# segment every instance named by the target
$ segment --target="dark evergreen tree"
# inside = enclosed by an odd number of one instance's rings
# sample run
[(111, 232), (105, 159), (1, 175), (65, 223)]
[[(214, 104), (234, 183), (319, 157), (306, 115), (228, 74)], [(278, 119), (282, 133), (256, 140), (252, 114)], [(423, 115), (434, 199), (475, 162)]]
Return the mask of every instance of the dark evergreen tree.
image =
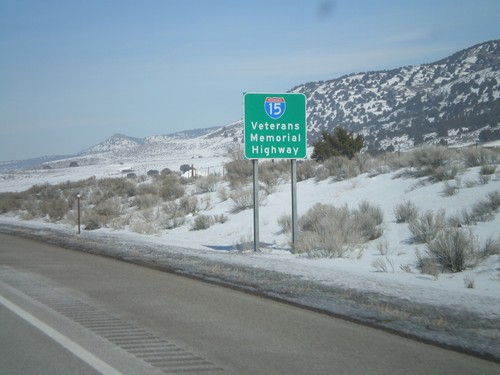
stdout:
[(351, 159), (355, 154), (361, 150), (364, 144), (364, 138), (361, 134), (354, 137), (353, 133), (349, 133), (345, 128), (336, 128), (333, 134), (324, 131), (321, 136), (322, 138), (314, 143), (314, 149), (311, 157), (317, 161), (322, 162), (329, 158), (336, 156), (345, 156)]

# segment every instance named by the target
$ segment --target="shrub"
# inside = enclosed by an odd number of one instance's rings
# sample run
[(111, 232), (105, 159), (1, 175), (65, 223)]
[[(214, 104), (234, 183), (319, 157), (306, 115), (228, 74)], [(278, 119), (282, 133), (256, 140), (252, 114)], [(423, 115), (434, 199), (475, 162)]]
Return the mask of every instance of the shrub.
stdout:
[(470, 275), (466, 275), (464, 279), (464, 284), (466, 288), (474, 289), (475, 287), (475, 281)]
[(297, 163), (297, 180), (298, 182), (306, 180), (314, 177), (315, 175), (315, 171), (317, 167), (317, 163), (315, 161), (311, 160), (305, 160), (305, 161)]
[(427, 211), (419, 216), (417, 219), (410, 221), (409, 228), (413, 235), (415, 240), (419, 242), (425, 243), (429, 243), (436, 237), (439, 232), (445, 228), (445, 213), (442, 209), (435, 214), (431, 211)]
[(443, 166), (437, 168), (433, 170), (430, 170), (430, 178), (431, 180), (436, 182), (441, 181), (445, 181), (454, 179), (457, 175), (459, 171), (459, 170), (458, 166), (454, 165), (450, 164)]
[(417, 178), (422, 177), (428, 177), (428, 179), (435, 182), (438, 181), (444, 181), (452, 179), (456, 177), (459, 171), (456, 155), (456, 151), (440, 146), (425, 146), (427, 147), (416, 148), (409, 152), (404, 154), (404, 157), (400, 159), (400, 165), (408, 169), (402, 174)]
[(459, 186), (456, 184), (451, 184), (447, 181), (445, 181), (443, 187), (444, 185), (442, 194), (445, 196), (452, 196), (458, 193), (459, 189)]
[(231, 187), (235, 188), (246, 185), (247, 183), (251, 181), (253, 174), (253, 168), (251, 160), (235, 160), (225, 164), (226, 177), (228, 180)]
[(205, 215), (199, 215), (195, 217), (191, 230), (203, 230), (207, 229), (216, 223), (224, 223), (228, 220), (226, 215), (221, 214), (219, 215), (215, 215), (211, 216)]
[(481, 249), (480, 254), (480, 259), (485, 259), (493, 255), (497, 255), (500, 254), (500, 237), (499, 240), (494, 240), (491, 238), (487, 238), (489, 239), (486, 239)]
[(168, 168), (165, 168), (161, 170), (160, 175), (164, 176), (169, 174), (173, 172)]
[(464, 214), (456, 214), (447, 218), (447, 224), (449, 227), (453, 227), (458, 228), (462, 226), (464, 224), (462, 219), (463, 215)]
[(388, 273), (389, 272), (387, 264), (391, 267), (391, 272), (394, 273), (394, 261), (387, 257), (385, 257), (385, 260), (381, 258), (377, 258), (371, 263), (372, 267), (376, 268), (378, 272)]
[[(231, 192), (230, 197), (234, 204), (233, 208), (233, 212), (239, 212), (253, 207), (254, 202), (253, 201), (253, 187), (243, 187)], [(263, 192), (259, 192), (259, 200), (258, 204), (260, 205), (265, 203), (267, 197)]]
[(222, 214), (218, 215), (215, 215), (213, 216), (214, 222), (222, 224), (228, 221), (228, 217), (226, 215)]
[(344, 243), (338, 232), (331, 232), (328, 236), (318, 233), (310, 231), (307, 231), (302, 233), (297, 239), (294, 251), (300, 253), (307, 253), (310, 257), (333, 258), (344, 257), (350, 248)]
[(379, 250), (380, 255), (386, 256), (388, 254), (389, 250), (389, 243), (386, 241), (380, 241), (378, 242), (377, 243), (377, 247), (376, 245), (378, 252)]
[(484, 185), (488, 184), (489, 183), (491, 179), (490, 175), (480, 175), (479, 178), (479, 184)]
[(373, 206), (368, 201), (362, 201), (359, 205), (358, 210), (354, 211), (353, 212), (354, 227), (356, 228), (362, 238), (368, 241), (381, 237), (382, 233), (381, 225), (383, 222), (383, 213), (380, 207)]
[(465, 269), (472, 264), (474, 257), (473, 251), (475, 246), (474, 242), (474, 238), (470, 232), (466, 235), (460, 228), (449, 228), (438, 233), (435, 239), (428, 243), (428, 251), (444, 269), (453, 272), (459, 272)]
[(482, 166), (481, 167), (480, 172), (479, 172), (481, 176), (489, 175), (493, 175), (496, 171), (496, 165), (484, 165)]
[(367, 153), (356, 153), (353, 159), (357, 164), (360, 171), (360, 173), (364, 173), (369, 172), (373, 170), (377, 167), (377, 165), (371, 155)]
[(480, 185), (481, 184), (480, 181), (469, 180), (465, 180), (463, 183), (463, 185), (467, 188), (473, 188)]
[(170, 218), (166, 218), (162, 221), (161, 226), (165, 229), (174, 229), (181, 226), (185, 224), (186, 218), (183, 216), (175, 216)]
[(180, 209), (181, 209), (184, 214), (190, 214), (188, 213), (194, 214), (198, 212), (199, 210), (199, 202), (197, 197), (195, 196), (185, 196), (180, 199), (179, 204)]
[(110, 219), (117, 216), (121, 213), (121, 203), (120, 198), (114, 197), (98, 203), (92, 210), (106, 222)]
[(473, 234), (472, 231), (454, 227), (449, 227), (441, 230), (436, 234), (435, 238), (427, 244), (427, 253), (428, 257), (422, 257), (417, 251), (417, 258), (423, 273), (425, 267), (431, 267), (432, 263), (438, 264), (443, 270), (453, 272), (460, 272), (477, 264), (492, 255), (496, 255), (500, 253), (500, 243), (489, 238), (481, 245), (478, 240)]
[(434, 276), (437, 279), (439, 275), (439, 267), (436, 261), (433, 257), (427, 256), (423, 256), (417, 248), (416, 252), (417, 264), (417, 268), (419, 268), (420, 269), (422, 273)]
[(497, 164), (500, 160), (500, 154), (498, 151), (484, 148), (478, 148), (466, 149), (463, 154), (463, 158), (465, 163), (467, 167), (473, 167), (480, 166)]
[(229, 199), (229, 194), (227, 188), (224, 186), (220, 186), (217, 191), (217, 195), (221, 202), (223, 202)]
[(108, 178), (104, 179), (97, 180), (97, 186), (103, 194), (103, 199), (107, 199), (113, 197), (131, 197), (135, 195), (136, 191), (136, 184), (132, 180), (123, 178)]
[(203, 194), (201, 193), (215, 192), (218, 184), (220, 180), (220, 178), (214, 175), (207, 175), (209, 176), (201, 177), (197, 178), (195, 182), (196, 189), (198, 193)]
[(94, 212), (90, 212), (87, 214), (83, 215), (81, 222), (83, 225), (85, 230), (95, 230), (101, 228), (101, 224), (99, 215), (98, 215)]
[(213, 218), (207, 215), (199, 215), (197, 216), (196, 216), (192, 225), (192, 230), (204, 230), (209, 228), (214, 222)]
[(35, 217), (40, 217), (41, 213), (39, 207), (40, 206), (39, 202), (36, 198), (31, 196), (27, 196), (25, 200), (22, 203), (21, 211), (25, 211), (27, 212), (23, 212), (24, 217), (31, 219)]
[(383, 213), (380, 207), (372, 205), (372, 204), (365, 200), (366, 201), (361, 201), (358, 206), (358, 210), (360, 214), (365, 215), (367, 215), (373, 218), (377, 225), (379, 225), (383, 223)]
[(0, 193), (0, 214), (16, 211), (21, 209), (24, 198), (24, 193), (10, 192)]
[(292, 229), (292, 216), (289, 214), (283, 214), (277, 219), (278, 223), (278, 224), (282, 230), (283, 233), (291, 233)]
[(325, 180), (329, 178), (330, 177), (330, 173), (327, 168), (323, 165), (320, 165), (315, 171), (315, 181), (317, 182)]
[(154, 183), (145, 183), (137, 185), (136, 190), (136, 195), (144, 195), (148, 194), (157, 195), (159, 194), (159, 185), (157, 181), (152, 182)]
[(69, 209), (68, 205), (66, 201), (62, 199), (55, 199), (57, 200), (43, 202), (44, 210), (49, 217), (50, 220), (54, 222), (59, 221), (68, 213)]
[(143, 194), (137, 195), (133, 198), (132, 205), (135, 206), (140, 210), (147, 209), (154, 206), (159, 205), (161, 202), (161, 198), (157, 195), (149, 193), (145, 193), (147, 194)]
[(133, 232), (141, 234), (150, 235), (158, 233), (158, 231), (151, 223), (140, 221), (142, 222), (136, 222), (132, 224), (131, 229)]
[(447, 148), (440, 146), (426, 146), (413, 149), (413, 150), (408, 153), (409, 159), (408, 161), (410, 166), (423, 170), (434, 170), (440, 167), (445, 167), (452, 159), (452, 153)]
[(178, 175), (172, 174), (166, 174), (163, 179), (160, 188), (160, 195), (164, 201), (173, 200), (182, 197), (185, 193), (185, 187), (181, 183)]
[(173, 229), (182, 225), (185, 223), (185, 218), (186, 212), (182, 209), (181, 209), (180, 205), (173, 201), (164, 203), (162, 210), (165, 216), (164, 217), (161, 224), (163, 228), (168, 229)]
[(409, 200), (407, 200), (395, 206), (394, 213), (397, 223), (403, 223), (410, 222), (416, 219), (418, 215), (418, 209), (414, 203)]
[(333, 157), (327, 160), (323, 163), (322, 167), (316, 169), (316, 180), (319, 181), (323, 180), (329, 177), (333, 177), (335, 180), (340, 181), (345, 179), (352, 178), (358, 176), (361, 172), (359, 165), (356, 160), (350, 160), (349, 158), (341, 156)]
[(268, 162), (259, 164), (259, 182), (263, 184), (263, 187), (267, 195), (269, 195), (277, 191), (277, 187), (284, 182), (290, 179), (290, 165), (285, 161), (281, 161), (277, 162)]
[(315, 204), (306, 214), (299, 218), (298, 226), (301, 232), (297, 240), (296, 246), (294, 250), (298, 252), (306, 252), (310, 256), (333, 257), (342, 257), (349, 251), (357, 248), (364, 243), (370, 240), (380, 237), (382, 232), (379, 226), (383, 220), (382, 211), (366, 202), (362, 202), (356, 210), (349, 210), (347, 206), (338, 208), (333, 206), (319, 203)]
[(493, 219), (495, 214), (500, 208), (500, 191), (495, 191), (488, 194), (486, 198), (478, 202), (473, 205), (470, 211), (466, 210), (462, 211), (462, 215), (463, 223), (467, 225), (471, 225), (476, 224), (479, 222), (483, 222), (488, 221)]

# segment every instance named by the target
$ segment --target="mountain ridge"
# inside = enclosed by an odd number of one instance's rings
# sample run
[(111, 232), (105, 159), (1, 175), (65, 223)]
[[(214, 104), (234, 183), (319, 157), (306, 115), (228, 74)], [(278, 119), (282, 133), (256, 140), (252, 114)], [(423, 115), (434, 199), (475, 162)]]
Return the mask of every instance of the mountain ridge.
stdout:
[[(341, 126), (351, 132), (364, 135), (366, 151), (372, 152), (406, 150), (422, 144), (439, 144), (453, 146), (500, 139), (500, 40), (491, 40), (456, 52), (435, 62), (386, 70), (353, 73), (329, 80), (310, 82), (293, 87), (289, 92), (306, 94), (307, 110), (308, 143), (311, 147), (324, 131), (332, 132), (335, 128)], [(207, 152), (222, 154), (225, 150), (243, 142), (243, 121), (239, 120), (224, 126), (181, 131), (165, 135), (155, 135), (142, 138), (137, 138), (117, 133), (100, 143), (73, 155), (62, 157), (66, 159), (73, 158), (89, 163), (111, 158), (125, 158), (137, 155), (152, 157), (166, 153), (176, 154), (194, 146), (187, 141), (196, 140), (195, 144), (200, 153)], [(18, 166), (33, 167), (36, 162), (54, 164), (57, 158), (49, 156), (25, 161), (0, 162), (0, 171)]]
[(308, 99), (308, 123), (309, 139), (313, 141), (318, 138), (322, 131), (332, 131), (335, 127), (340, 126), (364, 136), (368, 149), (375, 151), (393, 151), (397, 148), (407, 149), (423, 143), (431, 143), (454, 144), (471, 142), (477, 140), (482, 130), (499, 128), (500, 121), (500, 40), (495, 40), (476, 45), (453, 54), (436, 62), (387, 70), (351, 74), (327, 81), (310, 82), (293, 88), (291, 92), (304, 93)]

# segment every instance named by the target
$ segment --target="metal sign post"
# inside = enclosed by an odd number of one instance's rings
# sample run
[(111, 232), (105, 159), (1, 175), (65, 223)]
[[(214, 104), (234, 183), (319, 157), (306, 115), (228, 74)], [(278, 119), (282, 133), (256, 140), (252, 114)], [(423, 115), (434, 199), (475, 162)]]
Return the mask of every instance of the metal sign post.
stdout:
[(252, 159), (253, 169), (253, 199), (254, 221), (254, 252), (260, 252), (259, 226), (259, 197), (258, 174), (258, 159)]
[(79, 192), (77, 195), (77, 213), (78, 229), (77, 233), (80, 234), (81, 232), (81, 220), (80, 203), (81, 195)]
[(297, 207), (297, 182), (296, 163), (296, 159), (291, 159), (291, 188), (292, 210), (292, 252), (295, 253), (296, 242), (297, 238), (298, 230)]

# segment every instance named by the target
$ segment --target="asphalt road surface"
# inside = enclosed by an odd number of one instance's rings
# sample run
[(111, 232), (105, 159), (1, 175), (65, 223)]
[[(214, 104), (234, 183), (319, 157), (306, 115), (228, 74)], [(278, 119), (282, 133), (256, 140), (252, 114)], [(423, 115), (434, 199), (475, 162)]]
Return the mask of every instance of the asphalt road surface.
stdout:
[(9, 366), (7, 373), (33, 373), (22, 369), (42, 369), (39, 373), (102, 373), (159, 374), (163, 373), (204, 374), (494, 374), (500, 373), (499, 364), (411, 340), (379, 330), (195, 280), (110, 259), (0, 234), (0, 367)]

